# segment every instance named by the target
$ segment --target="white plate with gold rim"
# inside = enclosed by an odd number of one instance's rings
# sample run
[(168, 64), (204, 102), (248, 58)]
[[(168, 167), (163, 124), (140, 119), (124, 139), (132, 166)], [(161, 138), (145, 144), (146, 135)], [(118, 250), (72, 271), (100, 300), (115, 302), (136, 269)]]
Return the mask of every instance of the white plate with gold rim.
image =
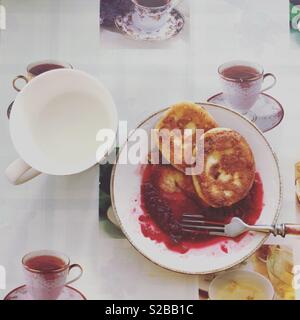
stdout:
[[(218, 243), (199, 249), (191, 249), (184, 255), (168, 249), (163, 243), (158, 243), (145, 237), (142, 233), (138, 217), (143, 213), (140, 202), (141, 175), (139, 174), (141, 164), (121, 164), (117, 161), (112, 174), (111, 186), (112, 204), (122, 230), (130, 242), (140, 253), (153, 262), (162, 267), (178, 272), (192, 274), (207, 274), (225, 270), (242, 262), (257, 250), (269, 236), (262, 234), (247, 234), (241, 241), (237, 242), (232, 239), (227, 240), (226, 246), (228, 250), (227, 254), (222, 249), (222, 244)], [(257, 224), (274, 224), (278, 217), (281, 203), (282, 189), (280, 173), (277, 159), (270, 145), (260, 130), (247, 119), (238, 113), (225, 107), (209, 103), (200, 103), (213, 116), (220, 126), (234, 129), (245, 137), (252, 149), (256, 163), (256, 168), (261, 177), (264, 190), (264, 206)], [(149, 133), (166, 109), (151, 115), (137, 127), (145, 129)], [(120, 151), (120, 156), (124, 151), (124, 146)], [(127, 146), (130, 147), (130, 142), (126, 141)], [(147, 151), (143, 156), (147, 157)]]

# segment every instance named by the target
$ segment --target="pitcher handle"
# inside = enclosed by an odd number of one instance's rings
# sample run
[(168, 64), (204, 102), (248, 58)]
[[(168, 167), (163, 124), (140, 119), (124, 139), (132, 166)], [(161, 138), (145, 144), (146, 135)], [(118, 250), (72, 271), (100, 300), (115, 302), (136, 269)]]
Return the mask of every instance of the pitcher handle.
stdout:
[(40, 174), (41, 174), (41, 172), (34, 169), (30, 166), (23, 160), (20, 158), (14, 161), (9, 165), (5, 171), (5, 174), (9, 181), (14, 185), (19, 185), (24, 183), (32, 179)]

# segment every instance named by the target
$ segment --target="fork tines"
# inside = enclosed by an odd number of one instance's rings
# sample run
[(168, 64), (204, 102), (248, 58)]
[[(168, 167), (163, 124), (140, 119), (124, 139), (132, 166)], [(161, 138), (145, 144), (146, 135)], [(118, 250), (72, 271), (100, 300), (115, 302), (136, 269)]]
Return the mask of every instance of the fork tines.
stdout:
[(204, 220), (204, 216), (200, 215), (184, 214), (182, 217), (181, 223), (180, 223), (183, 228), (184, 231), (193, 232), (197, 232), (204, 233), (212, 235), (224, 235), (225, 230), (225, 226), (224, 223), (219, 222), (215, 221)]

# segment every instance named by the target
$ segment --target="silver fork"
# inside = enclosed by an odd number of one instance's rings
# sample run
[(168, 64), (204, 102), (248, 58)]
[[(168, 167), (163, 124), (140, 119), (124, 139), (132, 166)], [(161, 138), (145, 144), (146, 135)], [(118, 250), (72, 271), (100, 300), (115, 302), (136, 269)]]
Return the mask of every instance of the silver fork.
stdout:
[(300, 224), (289, 224), (261, 225), (249, 225), (239, 218), (237, 217), (232, 218), (231, 222), (227, 224), (222, 223), (214, 221), (205, 220), (203, 216), (199, 215), (183, 214), (180, 224), (185, 232), (195, 232), (203, 234), (222, 236), (231, 237), (236, 237), (247, 231), (252, 231), (264, 233), (270, 233), (276, 236), (280, 236), (285, 237), (287, 234), (300, 235)]

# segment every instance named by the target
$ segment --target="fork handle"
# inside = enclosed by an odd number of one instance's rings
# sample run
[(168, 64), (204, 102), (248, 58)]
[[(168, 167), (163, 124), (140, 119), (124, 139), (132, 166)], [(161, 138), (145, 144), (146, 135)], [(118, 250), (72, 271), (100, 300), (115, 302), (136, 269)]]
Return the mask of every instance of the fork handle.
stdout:
[(283, 237), (285, 237), (285, 235), (300, 235), (300, 224), (282, 224), (281, 227), (282, 230), (284, 231), (283, 234), (279, 234)]
[(279, 236), (284, 237), (287, 235), (296, 235), (300, 236), (300, 224), (288, 224), (282, 223), (284, 224), (276, 224), (272, 226), (264, 225), (249, 226), (248, 230), (259, 232), (267, 233), (271, 233), (275, 236)]
[(252, 231), (264, 233), (271, 233), (275, 235), (276, 231), (275, 226), (265, 225), (248, 225), (247, 228), (248, 231)]

